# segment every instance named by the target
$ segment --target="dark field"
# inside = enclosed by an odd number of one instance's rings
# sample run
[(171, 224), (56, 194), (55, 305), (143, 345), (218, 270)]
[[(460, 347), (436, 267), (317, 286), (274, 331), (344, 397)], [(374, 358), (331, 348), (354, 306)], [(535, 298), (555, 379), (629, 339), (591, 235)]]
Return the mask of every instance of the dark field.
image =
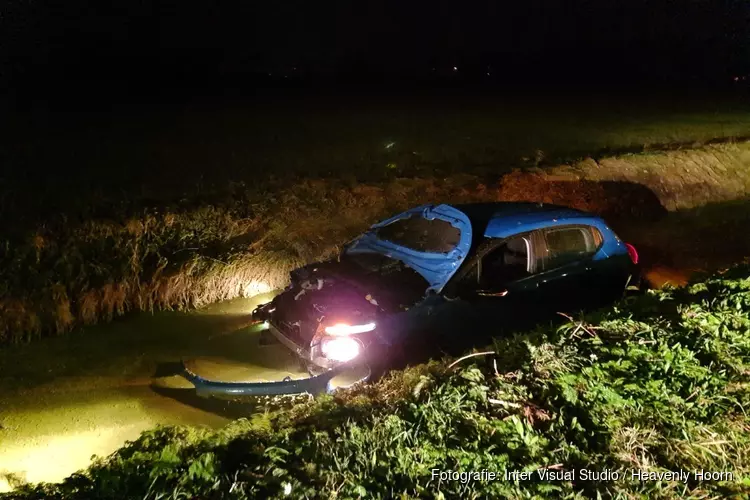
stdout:
[(144, 206), (157, 207), (174, 202), (220, 202), (236, 190), (239, 183), (259, 188), (273, 177), (283, 183), (304, 176), (332, 176), (354, 182), (400, 176), (457, 173), (501, 174), (513, 167), (545, 165), (624, 152), (637, 152), (750, 135), (750, 104), (740, 96), (701, 101), (688, 97), (639, 97), (553, 96), (470, 97), (433, 93), (428, 95), (367, 97), (341, 96), (258, 97), (230, 104), (216, 99), (190, 104), (144, 102), (116, 109), (70, 104), (63, 109), (50, 110), (40, 106), (34, 111), (5, 113), (0, 138), (0, 223), (5, 231), (31, 227), (61, 213), (83, 218), (130, 215)]

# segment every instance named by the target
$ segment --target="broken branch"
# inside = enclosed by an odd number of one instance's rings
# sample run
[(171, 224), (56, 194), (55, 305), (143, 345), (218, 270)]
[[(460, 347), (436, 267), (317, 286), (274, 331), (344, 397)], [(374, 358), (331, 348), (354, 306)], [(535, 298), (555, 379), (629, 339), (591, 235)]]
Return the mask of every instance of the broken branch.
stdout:
[(473, 353), (462, 357), (456, 360), (448, 366), (448, 369), (451, 369), (452, 367), (465, 360), (474, 357), (495, 354), (495, 351), (486, 351), (488, 352)]

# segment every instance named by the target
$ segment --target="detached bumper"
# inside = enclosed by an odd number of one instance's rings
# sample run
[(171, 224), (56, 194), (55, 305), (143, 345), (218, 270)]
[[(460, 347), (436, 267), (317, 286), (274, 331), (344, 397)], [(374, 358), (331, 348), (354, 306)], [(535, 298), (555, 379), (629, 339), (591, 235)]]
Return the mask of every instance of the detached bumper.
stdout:
[(335, 387), (331, 384), (331, 380), (345, 370), (347, 366), (343, 365), (319, 375), (301, 379), (293, 379), (287, 378), (281, 381), (265, 382), (225, 382), (206, 379), (192, 372), (183, 361), (183, 376), (195, 386), (196, 394), (202, 397), (223, 397), (280, 395), (310, 393), (308, 394), (317, 394), (334, 391)]
[(213, 380), (209, 370), (208, 378), (196, 372), (196, 368), (191, 368), (190, 360), (182, 360), (182, 376), (193, 384), (197, 395), (201, 397), (215, 397), (223, 399), (229, 399), (246, 396), (262, 396), (306, 394), (316, 395), (323, 393), (330, 393), (338, 389), (346, 388), (369, 381), (373, 375), (369, 364), (362, 362), (353, 362), (342, 364), (321, 374), (292, 379), (288, 376), (280, 380), (254, 382), (235, 378), (231, 381)]

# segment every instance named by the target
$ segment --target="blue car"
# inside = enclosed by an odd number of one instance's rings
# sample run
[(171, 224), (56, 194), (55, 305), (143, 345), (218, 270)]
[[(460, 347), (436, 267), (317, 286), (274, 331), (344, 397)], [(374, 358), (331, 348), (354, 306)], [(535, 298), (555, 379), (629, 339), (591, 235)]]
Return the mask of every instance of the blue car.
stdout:
[(379, 223), (345, 246), (338, 258), (297, 269), (291, 273), (291, 284), (270, 302), (253, 311), (254, 317), (265, 324), (276, 339), (296, 354), (309, 370), (310, 378), (258, 383), (227, 383), (207, 380), (189, 372), (188, 376), (202, 394), (283, 394), (326, 390), (335, 376), (352, 367), (366, 367), (363, 380), (406, 360), (419, 358), (436, 350), (464, 349), (470, 343), (535, 323), (559, 312), (572, 312), (590, 305), (613, 301), (639, 281), (638, 254), (633, 246), (623, 242), (600, 217), (580, 211), (553, 205), (501, 202), (481, 204), (449, 205), (426, 205), (414, 208)]

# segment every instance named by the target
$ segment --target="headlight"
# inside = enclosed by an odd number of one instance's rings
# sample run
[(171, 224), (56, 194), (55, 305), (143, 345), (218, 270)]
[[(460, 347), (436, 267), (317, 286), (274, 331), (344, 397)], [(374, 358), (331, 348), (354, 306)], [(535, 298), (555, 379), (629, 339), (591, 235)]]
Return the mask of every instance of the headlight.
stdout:
[(324, 332), (333, 336), (343, 336), (368, 332), (374, 330), (377, 325), (373, 322), (357, 325), (351, 325), (344, 323), (340, 323), (330, 326), (325, 327)]
[(355, 358), (360, 352), (360, 345), (358, 341), (349, 337), (338, 337), (334, 338), (324, 338), (321, 347), (322, 353), (329, 359), (335, 361), (346, 362)]

